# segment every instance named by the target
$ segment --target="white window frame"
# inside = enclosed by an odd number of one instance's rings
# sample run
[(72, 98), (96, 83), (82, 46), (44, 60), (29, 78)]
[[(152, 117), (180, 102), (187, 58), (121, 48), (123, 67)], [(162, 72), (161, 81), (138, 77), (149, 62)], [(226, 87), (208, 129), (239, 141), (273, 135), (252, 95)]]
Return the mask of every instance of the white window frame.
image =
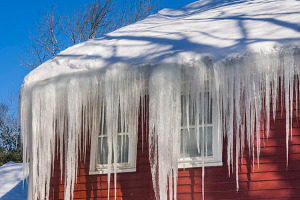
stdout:
[(195, 125), (189, 125), (189, 127), (185, 126), (181, 126), (181, 128), (180, 134), (182, 134), (181, 131), (184, 129), (199, 129), (205, 127), (212, 127), (212, 156), (206, 157), (204, 159), (200, 156), (201, 157), (192, 157), (178, 158), (178, 168), (180, 169), (189, 168), (193, 168), (205, 166), (205, 167), (218, 166), (223, 166), (222, 157), (223, 145), (222, 147), (223, 142), (222, 141), (223, 139), (220, 133), (220, 132), (214, 123), (215, 118), (216, 114), (214, 104), (215, 106), (215, 100), (212, 96), (212, 122), (213, 123), (201, 125), (203, 124)]
[[(222, 146), (220, 147), (217, 146), (218, 144), (218, 136), (213, 125), (214, 124), (207, 124), (203, 125), (199, 125), (199, 126), (194, 125), (190, 125), (189, 128), (191, 129), (195, 128), (194, 129), (198, 128), (199, 129), (203, 127), (212, 127), (212, 156), (206, 157), (204, 159), (200, 156), (201, 157), (196, 157), (190, 158), (192, 157), (179, 158), (178, 161), (178, 168), (191, 168), (202, 167), (204, 161), (204, 166), (208, 167), (209, 166), (221, 166), (223, 165), (222, 158)], [(186, 127), (181, 127), (181, 130), (185, 129), (189, 129)], [(222, 140), (222, 137), (219, 138), (220, 139)], [(219, 143), (222, 144), (222, 141)]]
[[(118, 133), (118, 136), (124, 135), (128, 135), (129, 139), (128, 156), (128, 162), (126, 163), (117, 163), (116, 166), (116, 172), (119, 173), (136, 172), (136, 168), (137, 146), (137, 141), (134, 141), (134, 139), (130, 137), (131, 136), (127, 133)], [(99, 151), (97, 150), (96, 164), (96, 166), (95, 171), (91, 171), (90, 174), (108, 174), (108, 164), (99, 164), (98, 161), (98, 157)], [(111, 166), (111, 173), (115, 172), (114, 171), (114, 163), (112, 163)], [(101, 137), (108, 137), (99, 134), (98, 138)], [(99, 145), (99, 143), (97, 147), (97, 148), (98, 149)]]
[[(138, 138), (138, 134), (137, 132), (136, 137), (134, 137), (128, 132), (118, 132), (117, 134), (118, 136), (122, 136), (127, 135), (128, 137), (128, 162), (126, 163), (117, 163), (116, 166), (116, 173), (136, 172), (136, 168), (137, 150), (137, 146)], [(90, 171), (89, 175), (100, 174), (108, 174), (108, 164), (99, 164), (98, 160), (99, 156), (99, 141), (98, 139), (102, 137), (107, 137), (107, 134), (99, 134), (97, 138), (98, 141), (96, 150), (97, 154), (96, 159), (94, 170)], [(112, 160), (111, 168), (110, 172), (114, 174), (114, 164)]]

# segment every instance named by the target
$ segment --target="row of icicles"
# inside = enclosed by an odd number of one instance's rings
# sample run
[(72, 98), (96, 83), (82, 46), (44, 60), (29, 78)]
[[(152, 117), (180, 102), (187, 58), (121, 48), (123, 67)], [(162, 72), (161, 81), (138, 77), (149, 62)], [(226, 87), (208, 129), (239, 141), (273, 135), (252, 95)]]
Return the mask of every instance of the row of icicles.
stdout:
[[(98, 134), (105, 128), (107, 132), (108, 154), (108, 184), (110, 185), (110, 174), (113, 173), (115, 188), (117, 183), (117, 165), (116, 167), (118, 123), (124, 124), (124, 130), (128, 131), (130, 142), (136, 142), (138, 137), (139, 111), (149, 108), (149, 156), (153, 183), (156, 199), (176, 199), (178, 166), (178, 161), (180, 153), (180, 142), (182, 107), (181, 96), (190, 98), (186, 105), (185, 116), (190, 116), (190, 111), (201, 120), (195, 120), (198, 126), (204, 125), (207, 112), (212, 110), (213, 137), (217, 137), (216, 144), (217, 151), (222, 151), (223, 137), (227, 139), (227, 162), (229, 175), (236, 169), (236, 176), (237, 190), (239, 189), (238, 172), (239, 161), (243, 155), (245, 147), (248, 146), (254, 163), (255, 158), (259, 161), (261, 139), (261, 134), (269, 135), (270, 125), (270, 120), (275, 118), (277, 99), (281, 98), (286, 111), (286, 156), (288, 164), (288, 145), (291, 134), (294, 99), (298, 107), (299, 92), (300, 58), (298, 49), (277, 50), (271, 54), (252, 54), (237, 58), (228, 59), (219, 63), (214, 63), (208, 58), (198, 61), (181, 64), (164, 64), (152, 66), (129, 67), (123, 65), (113, 66), (107, 70), (73, 75), (45, 81), (32, 85), (23, 85), (20, 100), (20, 114), (24, 151), (24, 166), (25, 173), (29, 168), (29, 184), (28, 199), (34, 200), (41, 199), (49, 199), (51, 175), (54, 169), (55, 152), (58, 152), (60, 159), (60, 168), (64, 170), (65, 200), (72, 199), (77, 176), (78, 160), (81, 156), (85, 158), (88, 144), (90, 148), (90, 170), (94, 171), (97, 164)], [(197, 146), (203, 148), (205, 141), (197, 140)], [(145, 96), (149, 96), (149, 105), (143, 104)], [(208, 94), (210, 101), (205, 101), (203, 93)], [(204, 161), (202, 167), (202, 182), (204, 179)], [(106, 112), (105, 120), (101, 120), (101, 115)], [(190, 120), (186, 120), (186, 126), (190, 126)], [(204, 192), (204, 182), (201, 188)]]

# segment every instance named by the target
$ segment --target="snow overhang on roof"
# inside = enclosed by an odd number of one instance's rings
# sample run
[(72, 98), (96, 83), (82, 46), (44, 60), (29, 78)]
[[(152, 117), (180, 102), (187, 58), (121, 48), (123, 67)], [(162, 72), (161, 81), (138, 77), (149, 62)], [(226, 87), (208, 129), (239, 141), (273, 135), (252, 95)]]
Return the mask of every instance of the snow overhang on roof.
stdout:
[(217, 62), (233, 56), (254, 52), (272, 52), (275, 48), (285, 46), (298, 46), (300, 43), (300, 3), (296, 0), (231, 0), (221, 1), (203, 0), (188, 5), (178, 10), (164, 9), (157, 14), (152, 15), (137, 23), (122, 28), (100, 38), (87, 41), (69, 48), (31, 72), (24, 80), (25, 85), (63, 75), (102, 69), (121, 63), (130, 66), (168, 62), (182, 63), (208, 56), (215, 62)]

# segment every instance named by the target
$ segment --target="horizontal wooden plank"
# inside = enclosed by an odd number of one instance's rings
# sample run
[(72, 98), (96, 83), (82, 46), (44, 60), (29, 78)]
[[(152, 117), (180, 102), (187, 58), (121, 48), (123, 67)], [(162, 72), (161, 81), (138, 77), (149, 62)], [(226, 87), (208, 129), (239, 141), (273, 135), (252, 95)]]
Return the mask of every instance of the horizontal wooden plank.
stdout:
[[(108, 194), (108, 191), (106, 190), (88, 190), (84, 191), (74, 191), (74, 199), (90, 199), (95, 197), (100, 198), (107, 198)], [(116, 192), (116, 197), (124, 198), (129, 197), (135, 198), (138, 197), (145, 197), (145, 194), (149, 194), (150, 198), (151, 197), (151, 193), (149, 189), (145, 188), (146, 189), (128, 189), (124, 191), (125, 190), (117, 189)], [(63, 198), (64, 193), (63, 192), (59, 192), (54, 194), (59, 199)], [(115, 190), (110, 190), (109, 193), (110, 198), (114, 199), (115, 195)]]

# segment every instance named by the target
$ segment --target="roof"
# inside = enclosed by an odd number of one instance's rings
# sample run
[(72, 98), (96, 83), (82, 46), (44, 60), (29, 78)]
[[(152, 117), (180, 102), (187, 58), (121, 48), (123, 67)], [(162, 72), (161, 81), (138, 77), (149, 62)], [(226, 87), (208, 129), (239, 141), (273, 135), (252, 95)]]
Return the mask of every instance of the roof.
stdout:
[(203, 0), (195, 2), (177, 10), (165, 9), (156, 14), (152, 15), (141, 21), (131, 25), (122, 28), (100, 38), (87, 41), (71, 47), (62, 52), (52, 59), (46, 62), (31, 72), (24, 80), (24, 84), (30, 84), (55, 77), (102, 69), (118, 64), (124, 64), (130, 66), (137, 66), (147, 64), (154, 64), (164, 62), (173, 62), (180, 63), (207, 56), (216, 62), (220, 61), (231, 56), (242, 55), (249, 52), (267, 52), (271, 51), (275, 48), (283, 46), (299, 46), (300, 42), (300, 0), (228, 0), (224, 1), (218, 0)]

